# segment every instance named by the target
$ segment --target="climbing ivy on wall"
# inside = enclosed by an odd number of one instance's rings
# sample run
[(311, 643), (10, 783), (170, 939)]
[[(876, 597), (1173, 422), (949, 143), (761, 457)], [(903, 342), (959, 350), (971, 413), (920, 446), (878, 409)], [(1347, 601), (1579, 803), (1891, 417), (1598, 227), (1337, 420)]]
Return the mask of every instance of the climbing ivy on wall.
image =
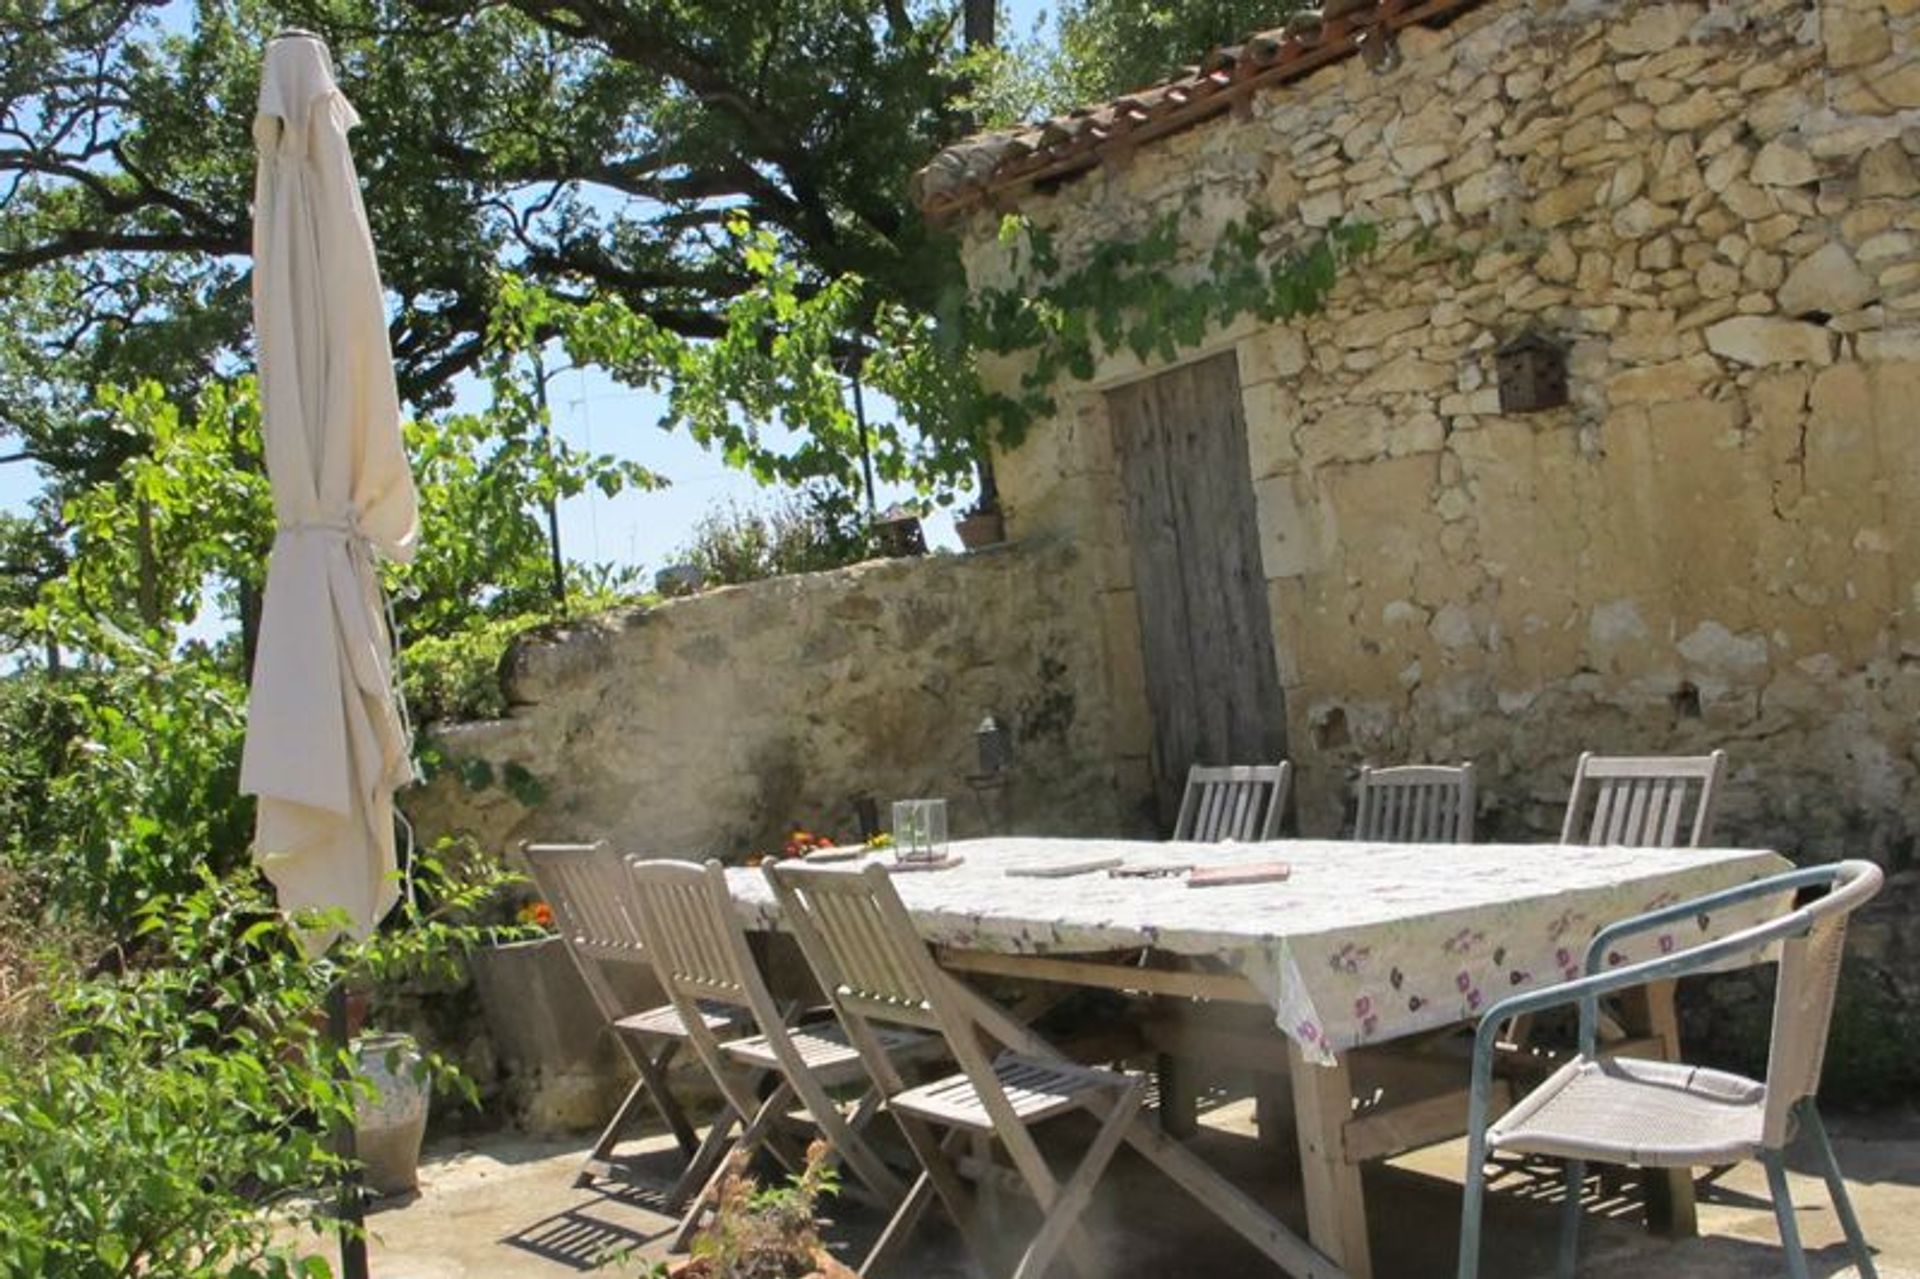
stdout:
[(1013, 279), (1007, 286), (977, 290), (969, 309), (969, 333), (975, 348), (999, 354), (1032, 354), (1017, 402), (996, 404), (1002, 442), (1015, 443), (1032, 417), (1052, 410), (1047, 392), (1064, 375), (1083, 381), (1092, 378), (1099, 357), (1125, 350), (1142, 360), (1173, 361), (1212, 332), (1250, 314), (1269, 324), (1321, 311), (1344, 265), (1375, 250), (1377, 229), (1368, 222), (1334, 223), (1308, 243), (1276, 247), (1270, 240), (1275, 218), (1261, 210), (1227, 224), (1200, 271), (1182, 270), (1182, 228), (1191, 214), (1185, 207), (1161, 214), (1138, 238), (1104, 240), (1078, 264), (1064, 269), (1052, 233), (1015, 214), (1002, 219), (998, 238), (1015, 256)]

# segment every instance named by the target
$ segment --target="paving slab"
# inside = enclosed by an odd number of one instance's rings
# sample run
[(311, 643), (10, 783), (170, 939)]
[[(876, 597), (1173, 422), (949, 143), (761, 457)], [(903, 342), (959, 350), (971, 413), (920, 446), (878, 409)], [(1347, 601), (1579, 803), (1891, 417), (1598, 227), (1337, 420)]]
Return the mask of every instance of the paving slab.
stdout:
[[(380, 1279), (559, 1279), (586, 1274), (640, 1276), (663, 1255), (673, 1224), (658, 1194), (679, 1166), (672, 1144), (661, 1137), (626, 1148), (635, 1185), (574, 1186), (585, 1142), (504, 1134), (430, 1149), (416, 1197), (379, 1206), (370, 1219), (372, 1272)], [(1700, 1237), (1678, 1241), (1650, 1237), (1640, 1225), (1636, 1177), (1629, 1170), (1588, 1181), (1581, 1276), (1684, 1276), (1688, 1279), (1741, 1279), (1785, 1273), (1760, 1167), (1747, 1164), (1700, 1183)], [(1148, 1165), (1123, 1150), (1088, 1219), (1107, 1274), (1120, 1278), (1213, 1279), (1278, 1273)], [(1369, 1168), (1365, 1174), (1378, 1279), (1444, 1279), (1452, 1270), (1464, 1144), (1452, 1142)], [(1903, 1115), (1829, 1122), (1882, 1279), (1920, 1279), (1920, 1118)], [(1486, 1279), (1550, 1276), (1561, 1188), (1554, 1168), (1515, 1166), (1496, 1179), (1490, 1201)], [(1195, 1148), (1299, 1229), (1305, 1218), (1296, 1181), (1282, 1152), (1252, 1138), (1250, 1106), (1239, 1104), (1209, 1114)], [(1800, 1157), (1789, 1180), (1815, 1279), (1855, 1279), (1823, 1185), (1807, 1158)], [(900, 1279), (961, 1279), (974, 1273), (951, 1232), (930, 1213), (913, 1250), (895, 1269)], [(842, 1200), (826, 1230), (837, 1251), (855, 1263), (882, 1222), (878, 1211)], [(1010, 1201), (997, 1206), (1004, 1236), (1017, 1241), (1032, 1222), (1028, 1206)], [(1064, 1148), (1087, 1137), (1062, 1120), (1054, 1137)]]

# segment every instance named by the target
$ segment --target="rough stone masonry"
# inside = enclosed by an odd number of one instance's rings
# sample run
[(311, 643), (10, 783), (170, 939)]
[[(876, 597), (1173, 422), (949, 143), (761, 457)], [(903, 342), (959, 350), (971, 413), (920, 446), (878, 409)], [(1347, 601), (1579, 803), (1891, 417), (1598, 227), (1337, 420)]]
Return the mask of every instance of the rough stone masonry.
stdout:
[[(1002, 288), (1017, 279), (1000, 218), (1014, 210), (1048, 231), (1067, 266), (1178, 209), (1193, 272), (1227, 224), (1264, 209), (1283, 244), (1342, 218), (1373, 223), (1382, 251), (1341, 279), (1324, 314), (1290, 327), (1234, 326), (1193, 353), (1237, 349), (1264, 567), (1307, 831), (1338, 831), (1354, 765), (1474, 760), (1485, 789), (1484, 835), (1552, 837), (1577, 753), (1730, 753), (1733, 768), (1718, 837), (1815, 858), (1869, 854), (1896, 870), (1889, 893), (1856, 927), (1852, 995), (1841, 1018), (1859, 1090), (1886, 1092), (1917, 1081), (1885, 1048), (1920, 1007), (1920, 952), (1911, 933), (1920, 736), (1920, 98), (1916, 0), (1772, 0), (1704, 5), (1491, 0), (1437, 30), (1406, 28), (1387, 71), (1354, 57), (1042, 190), (1010, 188), (960, 221), (973, 286)], [(1060, 536), (1086, 550), (1092, 581), (1083, 608), (1105, 638), (1118, 750), (1143, 770), (1147, 747), (1135, 606), (1105, 390), (1156, 371), (1119, 352), (1084, 382), (1053, 387), (1059, 414), (998, 463), (1012, 534)], [(1491, 371), (1495, 347), (1531, 327), (1570, 343), (1571, 405), (1550, 413), (1503, 417)], [(1696, 1030), (1731, 1031), (1757, 1006), (1728, 984), (1692, 1006)], [(990, 379), (1012, 391), (1023, 365), (1011, 358), (989, 368)]]
[[(1398, 67), (1381, 73), (1354, 57), (1058, 185), (1004, 194), (961, 224), (975, 287), (1016, 280), (998, 224), (1009, 208), (1047, 229), (1067, 264), (1178, 209), (1196, 267), (1226, 223), (1263, 208), (1281, 241), (1341, 218), (1374, 224), (1382, 248), (1342, 278), (1325, 313), (1293, 326), (1220, 332), (1195, 355), (1237, 347), (1264, 563), (1308, 830), (1335, 831), (1354, 764), (1475, 760), (1491, 798), (1483, 829), (1517, 837), (1554, 830), (1573, 760), (1582, 749), (1653, 754), (1728, 749), (1733, 769), (1720, 836), (1813, 855), (1868, 854), (1904, 866), (1920, 824), (1920, 413), (1920, 57), (1913, 0), (1630, 5), (1492, 0), (1438, 30), (1403, 30)], [(1054, 388), (1060, 413), (999, 462), (1012, 534), (1058, 534), (1087, 549), (1094, 579), (1086, 602), (1116, 671), (1138, 670), (1137, 629), (1104, 389), (1155, 371), (1125, 353), (1107, 357), (1089, 381)], [(1570, 343), (1572, 404), (1554, 412), (1502, 417), (1491, 371), (1494, 347), (1530, 326)], [(1008, 359), (991, 372), (1009, 390), (1022, 366)], [(1144, 755), (1141, 734), (1116, 747)]]

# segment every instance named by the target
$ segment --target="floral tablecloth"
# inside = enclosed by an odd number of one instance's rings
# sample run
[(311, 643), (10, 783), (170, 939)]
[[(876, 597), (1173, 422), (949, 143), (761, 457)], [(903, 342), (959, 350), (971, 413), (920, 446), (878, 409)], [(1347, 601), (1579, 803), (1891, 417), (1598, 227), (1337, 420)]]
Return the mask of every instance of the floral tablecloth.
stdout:
[[(959, 948), (1003, 953), (1064, 955), (1143, 947), (1184, 956), (1212, 958), (1243, 974), (1272, 1003), (1278, 1027), (1300, 1044), (1308, 1059), (1331, 1063), (1336, 1053), (1469, 1019), (1506, 994), (1576, 976), (1585, 944), (1600, 926), (1656, 907), (1789, 869), (1787, 860), (1772, 852), (1728, 849), (1643, 849), (1547, 845), (1428, 845), (1302, 840), (1220, 845), (1067, 839), (998, 838), (953, 843), (958, 867), (896, 876), (902, 898), (929, 941)], [(1118, 878), (1099, 871), (1054, 879), (1009, 875), (1010, 868), (1115, 856), (1128, 865), (1286, 862), (1291, 874), (1284, 882), (1190, 889), (1178, 878)], [(1635, 960), (1733, 932), (1766, 912), (1763, 902), (1649, 937), (1621, 958)], [(778, 927), (771, 892), (758, 870), (730, 871), (736, 900), (756, 927)]]

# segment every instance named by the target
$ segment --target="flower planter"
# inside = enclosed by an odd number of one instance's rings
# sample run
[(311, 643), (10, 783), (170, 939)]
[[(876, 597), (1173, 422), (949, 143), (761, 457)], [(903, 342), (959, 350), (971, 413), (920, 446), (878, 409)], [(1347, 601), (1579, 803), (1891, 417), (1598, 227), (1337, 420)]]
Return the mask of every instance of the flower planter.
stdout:
[(408, 1035), (375, 1033), (359, 1037), (352, 1046), (358, 1075), (372, 1085), (373, 1096), (356, 1098), (355, 1152), (364, 1166), (365, 1185), (374, 1193), (383, 1196), (409, 1193), (417, 1189), (418, 1158), (428, 1118), (431, 1084), (415, 1041)]
[[(600, 1127), (625, 1093), (628, 1073), (601, 1015), (559, 937), (547, 937), (482, 948), (471, 955), (471, 969), (485, 1032), (500, 1073), (498, 1103), (515, 1123), (533, 1133), (572, 1133)], [(650, 975), (629, 965), (608, 965), (604, 970), (626, 1006), (640, 1009), (664, 1002)]]
[(909, 508), (895, 507), (875, 517), (871, 525), (879, 555), (890, 558), (916, 557), (927, 553), (920, 517)]
[(955, 528), (962, 544), (967, 550), (975, 550), (1003, 543), (1005, 539), (1004, 515), (998, 508), (973, 512), (955, 521)]

